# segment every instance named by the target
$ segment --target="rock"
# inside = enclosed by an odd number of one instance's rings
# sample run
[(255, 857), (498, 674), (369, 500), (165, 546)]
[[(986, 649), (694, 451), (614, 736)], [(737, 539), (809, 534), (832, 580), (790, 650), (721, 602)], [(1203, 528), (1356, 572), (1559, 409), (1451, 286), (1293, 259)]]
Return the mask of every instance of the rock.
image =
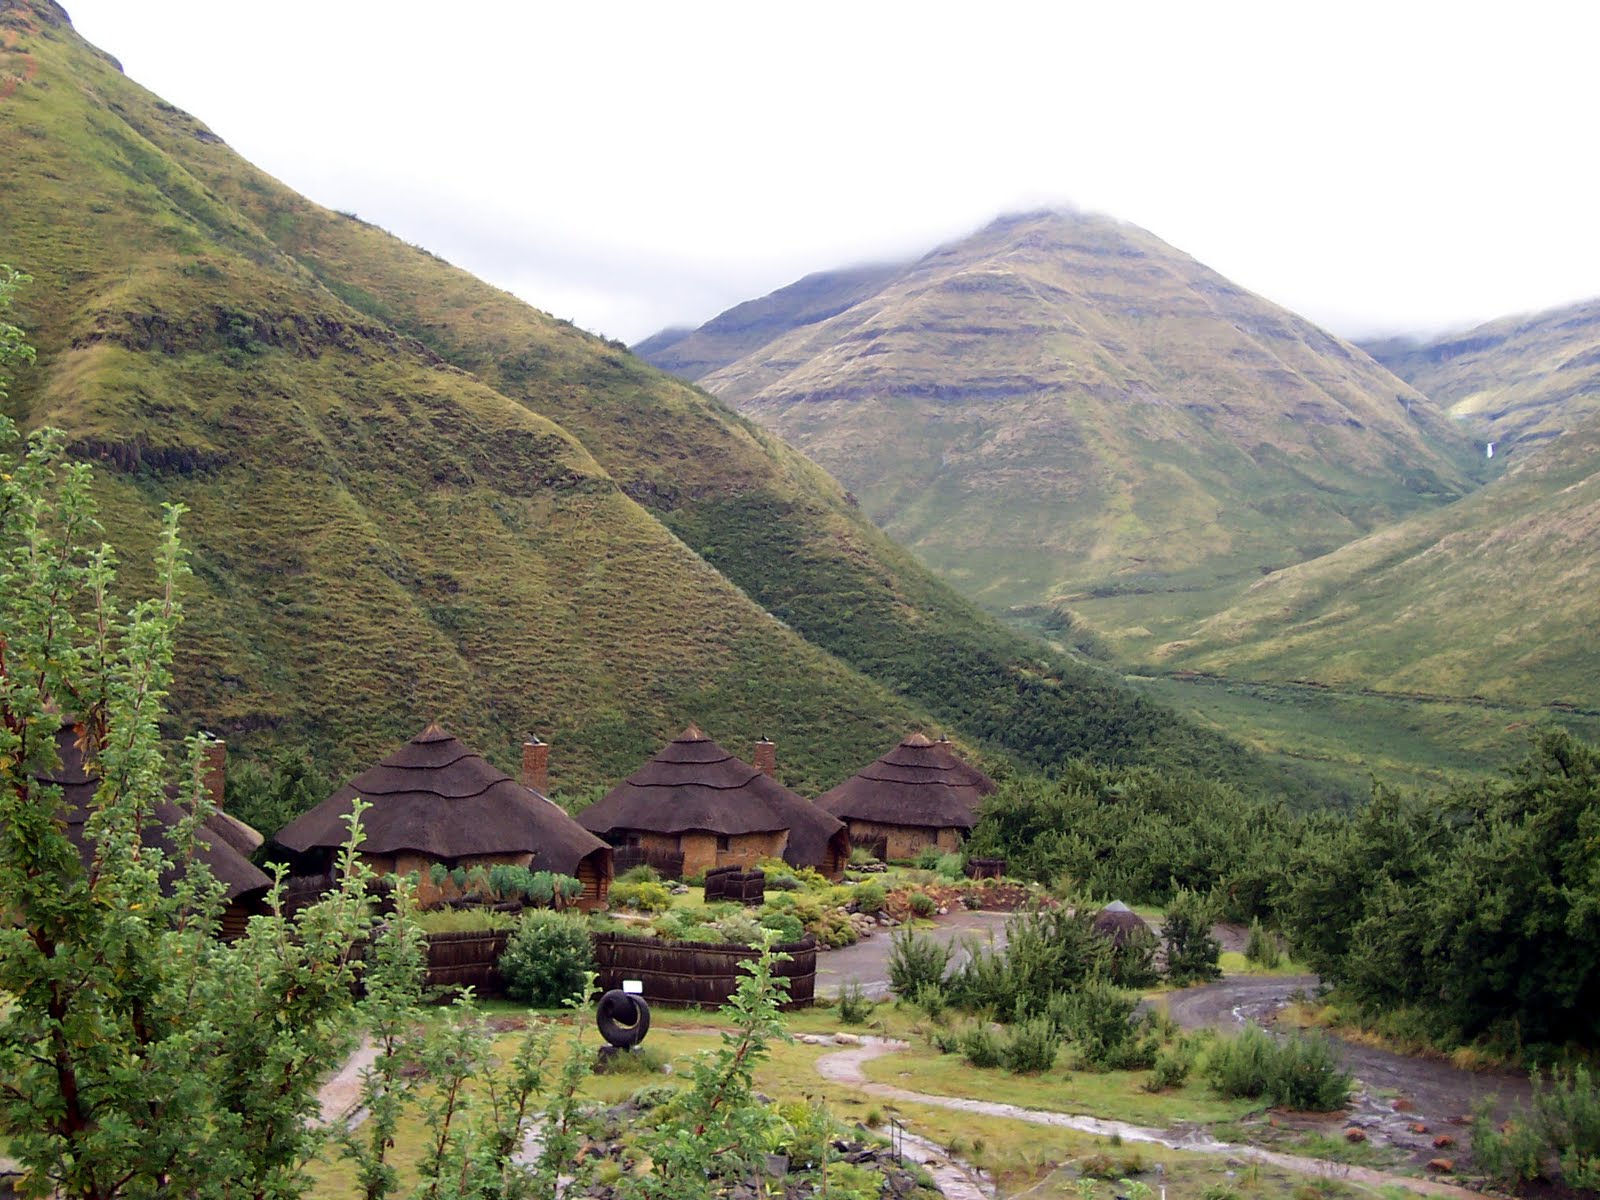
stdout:
[(1394, 1111), (1403, 1113), (1413, 1111), (1415, 1106), (1410, 1100), (1403, 1098), (1397, 1098), (1392, 1105)]
[(1425, 1134), (1429, 1132), (1428, 1126), (1420, 1122), (1416, 1122), (1409, 1126), (1410, 1132), (1414, 1134)]
[(1456, 1139), (1449, 1135), (1439, 1135), (1433, 1139), (1432, 1145), (1437, 1149), (1443, 1149), (1451, 1147), (1456, 1144)]
[(1454, 1163), (1452, 1159), (1441, 1157), (1430, 1160), (1427, 1164), (1427, 1170), (1437, 1173), (1450, 1173), (1454, 1171)]
[(861, 1040), (859, 1035), (843, 1032), (836, 1032), (833, 1036), (832, 1040), (835, 1045), (861, 1045)]
[(1354, 1127), (1348, 1127), (1343, 1130), (1343, 1137), (1347, 1142), (1356, 1143), (1363, 1143), (1368, 1140), (1366, 1132), (1360, 1128)]

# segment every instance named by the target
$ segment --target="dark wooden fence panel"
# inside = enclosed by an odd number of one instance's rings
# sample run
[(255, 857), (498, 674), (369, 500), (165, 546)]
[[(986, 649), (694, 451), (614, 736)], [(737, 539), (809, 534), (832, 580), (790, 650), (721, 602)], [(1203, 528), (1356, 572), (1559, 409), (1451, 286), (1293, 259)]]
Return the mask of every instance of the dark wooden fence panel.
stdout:
[(426, 936), (427, 973), (425, 983), (428, 988), (460, 988), (471, 985), (479, 997), (503, 995), (504, 985), (496, 963), (509, 941), (510, 930), (431, 933)]
[(966, 876), (973, 879), (1000, 878), (1004, 876), (1007, 863), (1006, 858), (984, 858), (974, 857), (967, 860), (965, 870)]
[[(739, 964), (757, 957), (750, 947), (663, 941), (653, 938), (614, 934), (596, 934), (594, 941), (600, 988), (620, 988), (624, 980), (641, 980), (646, 1001), (657, 1004), (716, 1006), (728, 1001), (746, 974)], [(788, 1010), (812, 1005), (815, 995), (817, 952), (815, 938), (810, 935), (800, 942), (776, 947), (791, 957), (774, 965), (774, 976), (789, 979), (788, 999), (782, 1006)]]
[(705, 898), (706, 902), (721, 901), (739, 902), (748, 905), (759, 905), (764, 902), (765, 882), (765, 873), (758, 869), (744, 871), (735, 865), (710, 869), (705, 874)]

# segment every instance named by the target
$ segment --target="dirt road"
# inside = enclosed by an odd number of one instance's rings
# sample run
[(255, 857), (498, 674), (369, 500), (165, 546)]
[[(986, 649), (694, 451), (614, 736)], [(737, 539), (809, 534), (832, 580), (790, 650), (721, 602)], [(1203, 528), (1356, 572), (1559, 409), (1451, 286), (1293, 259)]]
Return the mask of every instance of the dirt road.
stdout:
[[(894, 930), (881, 928), (853, 945), (818, 954), (817, 993), (824, 996), (835, 996), (846, 982), (852, 980), (860, 983), (865, 994), (876, 1000), (889, 994), (888, 964)], [(957, 950), (952, 963), (959, 963), (965, 957), (960, 944), (969, 939), (999, 947), (1005, 945), (1005, 925), (1010, 913), (987, 911), (960, 911), (941, 917), (934, 927), (919, 932)]]
[[(1364, 1088), (1356, 1111), (1358, 1120), (1380, 1120), (1389, 1139), (1418, 1151), (1432, 1148), (1431, 1137), (1443, 1132), (1460, 1139), (1465, 1131), (1455, 1123), (1472, 1112), (1484, 1098), (1493, 1098), (1499, 1118), (1528, 1101), (1530, 1089), (1526, 1075), (1503, 1072), (1473, 1072), (1461, 1070), (1442, 1060), (1403, 1055), (1335, 1038), (1344, 1064)], [(1310, 992), (1319, 985), (1316, 976), (1235, 977), (1168, 995), (1167, 1012), (1184, 1028), (1239, 1028), (1248, 1020), (1268, 1025), (1297, 989)], [(1408, 1146), (1409, 1125), (1419, 1123), (1428, 1126), (1429, 1135)], [(1393, 1109), (1396, 1098), (1412, 1106), (1401, 1115)]]

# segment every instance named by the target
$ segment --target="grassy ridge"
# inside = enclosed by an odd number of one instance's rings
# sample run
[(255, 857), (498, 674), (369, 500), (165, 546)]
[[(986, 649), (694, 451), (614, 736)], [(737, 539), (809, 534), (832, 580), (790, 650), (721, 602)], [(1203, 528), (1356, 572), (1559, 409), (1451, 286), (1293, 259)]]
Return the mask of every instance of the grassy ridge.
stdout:
[[(785, 781), (817, 790), (860, 768), (910, 726), (935, 724), (1041, 762), (1057, 744), (1123, 757), (1174, 755), (1276, 785), (1241, 748), (1149, 706), (1110, 680), (1000, 630), (881, 537), (819, 468), (704, 394), (362, 222), (315, 206), (242, 161), (198, 122), (129, 82), (44, 5), (5, 13), (34, 79), (0, 104), (0, 149), (16, 167), (0, 178), (8, 220), (4, 253), (37, 275), (22, 315), (40, 342), (40, 365), (15, 391), (20, 417), (65, 425), (79, 454), (100, 460), (112, 539), (135, 543), (156, 503), (187, 502), (195, 571), (177, 712), (249, 746), (307, 742), (338, 773), (439, 716), (506, 764), (529, 729), (554, 739), (556, 782), (575, 785), (615, 778), (692, 718), (734, 748), (764, 732), (779, 737)], [(1044, 734), (1020, 721), (1036, 676), (1059, 681), (1050, 694), (1094, 696), (1028, 710)], [(817, 587), (864, 598), (860, 628)], [(773, 516), (773, 541), (748, 528), (751, 514)], [(933, 672), (918, 660), (962, 665)]]

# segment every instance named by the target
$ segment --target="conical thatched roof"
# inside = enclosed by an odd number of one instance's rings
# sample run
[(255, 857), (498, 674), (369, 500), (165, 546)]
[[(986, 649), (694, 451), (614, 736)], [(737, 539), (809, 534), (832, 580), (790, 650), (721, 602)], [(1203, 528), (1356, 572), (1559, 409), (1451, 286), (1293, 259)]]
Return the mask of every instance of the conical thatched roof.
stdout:
[(993, 780), (958, 757), (947, 742), (933, 742), (921, 733), (914, 733), (862, 771), (818, 798), (817, 805), (841, 818), (890, 825), (970, 830), (977, 823), (977, 809), (982, 798), (996, 789)]
[(594, 852), (610, 850), (554, 803), (510, 778), (465, 744), (432, 723), (371, 769), (353, 778), (328, 799), (280, 830), (272, 840), (294, 852), (340, 847), (347, 841), (347, 819), (358, 796), (372, 805), (362, 815), (364, 839), (358, 849), (372, 855), (411, 851), (439, 859), (532, 853), (531, 868), (575, 875), (578, 863)]
[[(249, 860), (249, 854), (261, 844), (261, 835), (244, 823), (219, 811), (208, 818), (199, 831), (195, 855), (225, 887), (225, 897), (229, 902), (252, 893), (266, 891), (272, 880)], [(85, 825), (92, 812), (94, 798), (100, 783), (99, 774), (87, 763), (79, 729), (68, 723), (55, 734), (61, 769), (40, 781), (60, 785), (66, 832), (87, 867), (92, 861), (93, 847), (85, 834)], [(181, 804), (163, 800), (154, 806), (155, 827), (145, 829), (144, 841), (157, 845), (171, 858), (176, 850), (164, 831), (178, 825), (187, 815)], [(161, 884), (168, 889), (176, 880), (176, 869), (164, 873)]]
[(584, 827), (603, 836), (638, 830), (668, 835), (697, 831), (729, 836), (790, 830), (784, 858), (793, 865), (813, 866), (827, 862), (830, 841), (845, 839), (844, 824), (713, 742), (692, 724), (679, 737), (600, 800), (578, 815)]
[(1092, 927), (1095, 932), (1121, 946), (1135, 930), (1151, 932), (1148, 924), (1121, 901), (1112, 901), (1103, 908), (1093, 921)]

